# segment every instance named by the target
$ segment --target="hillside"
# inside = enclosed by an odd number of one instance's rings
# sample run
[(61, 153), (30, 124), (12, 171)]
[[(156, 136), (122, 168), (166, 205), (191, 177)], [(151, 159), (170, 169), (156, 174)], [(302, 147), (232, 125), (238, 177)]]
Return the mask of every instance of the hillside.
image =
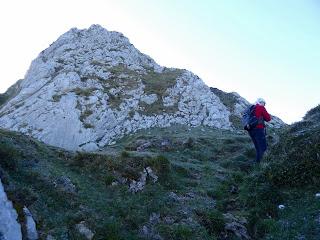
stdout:
[[(320, 238), (319, 210), (320, 206), (319, 192), (320, 176), (320, 106), (317, 106), (306, 114), (303, 121), (295, 123), (283, 130), (277, 145), (273, 146), (270, 151), (261, 167), (249, 175), (243, 188), (242, 196), (245, 200), (245, 205), (248, 210), (252, 218), (252, 230), (258, 239), (266, 235), (266, 239), (306, 239), (315, 240)], [(285, 205), (283, 210), (278, 209), (277, 205)]]
[(269, 148), (262, 163), (258, 165), (253, 163), (255, 152), (251, 140), (240, 125), (241, 113), (251, 104), (237, 93), (228, 93), (206, 85), (199, 77), (187, 70), (162, 67), (152, 59), (135, 48), (121, 33), (108, 31), (97, 24), (86, 30), (72, 29), (61, 36), (33, 61), (25, 77), (0, 95), (0, 176), (6, 192), (18, 214), (24, 238), (28, 235), (24, 206), (29, 209), (35, 221), (40, 238), (48, 240), (115, 239), (210, 239), (225, 240), (248, 239), (301, 239), (315, 240), (320, 238), (320, 189), (320, 105), (310, 110), (302, 121), (288, 126), (274, 115), (272, 122), (267, 124), (267, 137)]
[[(204, 126), (192, 128), (183, 125), (145, 130), (126, 136), (113, 145), (104, 147), (99, 153), (74, 153), (47, 146), (31, 138), (21, 134), (2, 130), (0, 134), (1, 176), (9, 197), (13, 202), (23, 223), (22, 207), (27, 206), (33, 214), (41, 239), (82, 239), (87, 239), (79, 229), (85, 229), (94, 235), (94, 239), (297, 239), (319, 239), (318, 211), (320, 202), (315, 196), (318, 190), (319, 179), (319, 107), (309, 111), (303, 121), (283, 129), (279, 141), (277, 132), (270, 132), (268, 139), (271, 150), (260, 167), (252, 165), (254, 154), (251, 141), (243, 131), (220, 130)], [(277, 209), (280, 204), (285, 206), (284, 210)]]
[[(125, 135), (144, 129), (155, 127), (166, 127), (177, 124), (181, 124), (195, 127), (201, 125), (224, 129), (232, 129), (239, 128), (238, 122), (234, 122), (234, 116), (240, 117), (240, 112), (243, 108), (243, 99), (239, 96), (233, 100), (234, 106), (227, 106), (199, 77), (187, 70), (163, 67), (158, 65), (155, 61), (135, 48), (122, 33), (108, 31), (98, 25), (93, 25), (89, 28), (82, 30), (74, 28), (62, 35), (36, 58), (32, 63), (24, 79), (6, 93), (0, 96), (0, 127), (20, 132), (33, 137), (47, 144), (72, 150), (95, 151), (118, 140)], [(284, 125), (282, 121), (275, 118), (277, 128)]]
[[(231, 214), (236, 202), (224, 199), (224, 188), (229, 184), (234, 184), (234, 192), (238, 192), (237, 183), (251, 167), (246, 158), (253, 158), (254, 153), (247, 136), (229, 131), (203, 127), (189, 128), (181, 125), (163, 129), (156, 128), (145, 130), (124, 138), (115, 145), (107, 147), (100, 153), (72, 153), (46, 146), (37, 141), (19, 134), (5, 131), (0, 131), (1, 153), (1, 176), (10, 199), (14, 201), (14, 205), (23, 219), (21, 211), (22, 206), (27, 206), (34, 216), (40, 236), (44, 239), (49, 235), (57, 239), (84, 239), (76, 229), (76, 225), (82, 222), (95, 234), (95, 239), (213, 239), (221, 234), (222, 230), (227, 237), (235, 234), (230, 230), (224, 230), (225, 221), (234, 222), (238, 219), (228, 216), (224, 219), (223, 212)], [(142, 172), (149, 167), (152, 171), (146, 177), (146, 186), (137, 184), (133, 181), (141, 181)], [(227, 206), (227, 211), (218, 211), (217, 207), (223, 210)]]

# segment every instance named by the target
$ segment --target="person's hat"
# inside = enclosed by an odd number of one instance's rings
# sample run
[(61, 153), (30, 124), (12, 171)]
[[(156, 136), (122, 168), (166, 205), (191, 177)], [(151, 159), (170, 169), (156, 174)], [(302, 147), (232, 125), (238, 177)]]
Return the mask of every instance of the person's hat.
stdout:
[(259, 98), (256, 100), (256, 104), (263, 105), (267, 104), (266, 103), (266, 102), (263, 98)]

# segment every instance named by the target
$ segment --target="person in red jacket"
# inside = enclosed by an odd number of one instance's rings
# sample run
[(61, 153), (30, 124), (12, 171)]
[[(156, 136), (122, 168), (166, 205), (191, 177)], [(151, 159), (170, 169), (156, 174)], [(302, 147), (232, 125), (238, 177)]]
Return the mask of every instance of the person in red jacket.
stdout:
[(262, 98), (258, 98), (256, 102), (255, 109), (255, 114), (257, 118), (259, 121), (255, 128), (249, 130), (249, 134), (254, 144), (256, 151), (256, 162), (258, 163), (262, 160), (263, 155), (267, 148), (266, 135), (265, 126), (264, 122), (267, 121), (268, 123), (271, 119), (270, 115), (267, 111), (265, 107), (266, 101)]

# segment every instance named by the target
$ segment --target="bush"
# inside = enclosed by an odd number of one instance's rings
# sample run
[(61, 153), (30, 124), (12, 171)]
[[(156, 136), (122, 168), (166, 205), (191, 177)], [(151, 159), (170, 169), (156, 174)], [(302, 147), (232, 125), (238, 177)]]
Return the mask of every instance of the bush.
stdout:
[(207, 232), (211, 235), (219, 235), (223, 230), (224, 232), (225, 222), (223, 215), (220, 211), (213, 209), (208, 212), (198, 211), (196, 213), (198, 216), (201, 224), (206, 228)]
[(159, 177), (159, 182), (165, 185), (168, 185), (170, 181), (171, 165), (169, 160), (165, 157), (161, 155), (158, 156), (150, 159), (146, 159), (144, 165), (145, 163), (145, 167), (150, 166), (156, 173)]
[(191, 149), (193, 148), (195, 144), (195, 140), (191, 137), (190, 136), (184, 144), (185, 147)]
[(8, 99), (10, 97), (6, 94), (0, 94), (0, 106), (3, 105)]
[(113, 164), (109, 157), (108, 156), (94, 153), (78, 152), (77, 152), (74, 157), (70, 159), (70, 165), (74, 167), (85, 168), (92, 171), (102, 170), (111, 169), (113, 168)]
[(85, 153), (80, 152), (76, 152), (78, 153), (73, 157), (72, 162), (70, 165), (72, 166), (81, 167), (81, 168), (85, 166), (87, 159), (87, 157), (91, 157), (92, 159), (92, 156)]
[(122, 151), (121, 153), (121, 157), (124, 158), (128, 158), (130, 156), (128, 152), (126, 151)]
[(0, 160), (1, 158), (0, 165), (1, 167), (8, 170), (16, 170), (17, 164), (17, 159), (20, 155), (19, 151), (14, 147), (10, 145), (7, 143), (1, 142), (0, 145)]
[(255, 235), (259, 238), (261, 238), (271, 232), (276, 232), (278, 228), (278, 226), (276, 220), (272, 219), (264, 219), (257, 222), (255, 230), (256, 234)]
[(107, 174), (105, 177), (104, 181), (106, 186), (108, 186), (112, 184), (115, 180), (115, 177), (113, 175)]
[(183, 225), (178, 225), (174, 227), (173, 232), (173, 238), (179, 240), (186, 240), (190, 239), (190, 235), (191, 237), (193, 233), (193, 230), (189, 227), (191, 226)]
[(282, 136), (281, 143), (275, 148), (271, 152), (268, 158), (271, 163), (264, 169), (267, 180), (277, 187), (294, 187), (317, 184), (320, 184), (320, 137), (316, 130), (308, 131), (303, 134), (291, 135), (286, 135)]
[(13, 198), (16, 203), (20, 203), (23, 206), (29, 206), (33, 204), (38, 198), (37, 194), (35, 193), (33, 189), (30, 189), (26, 187), (19, 187), (11, 191), (8, 191), (7, 193), (11, 200)]
[[(157, 230), (163, 239), (178, 240), (199, 239), (210, 239), (214, 240), (216, 238), (213, 238), (209, 237), (207, 233), (203, 230), (203, 227), (197, 228), (199, 227), (192, 226), (188, 224), (181, 223), (169, 224), (171, 225), (165, 224), (161, 224), (161, 223), (157, 225)], [(155, 239), (157, 238), (152, 238)]]
[(98, 90), (95, 88), (80, 88), (78, 87), (72, 90), (75, 94), (79, 96), (83, 96), (88, 97), (94, 94), (94, 91)]
[[(98, 227), (96, 230), (95, 238), (93, 239), (110, 240), (118, 240), (127, 239), (121, 235), (123, 235), (121, 232), (122, 224), (119, 222), (115, 220), (114, 221), (110, 221), (105, 224), (101, 227)], [(133, 237), (132, 239), (134, 239)]]
[(152, 159), (151, 166), (156, 170), (158, 174), (167, 174), (169, 173), (171, 169), (171, 165), (169, 160), (165, 157), (161, 155), (158, 156)]
[(267, 216), (277, 216), (277, 205), (281, 203), (283, 199), (280, 193), (279, 188), (271, 184), (266, 177), (263, 172), (258, 172), (258, 173), (250, 176), (246, 178), (241, 190), (240, 194), (240, 198), (244, 203), (247, 208), (256, 211), (260, 215), (264, 217)]

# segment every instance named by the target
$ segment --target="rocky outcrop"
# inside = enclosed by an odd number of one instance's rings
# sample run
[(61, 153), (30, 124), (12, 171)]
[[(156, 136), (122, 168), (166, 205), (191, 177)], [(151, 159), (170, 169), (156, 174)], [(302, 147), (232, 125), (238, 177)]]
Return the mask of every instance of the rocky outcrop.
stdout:
[(0, 127), (21, 132), (34, 137), (50, 145), (72, 150), (94, 151), (113, 142), (126, 134), (142, 129), (153, 127), (165, 127), (175, 124), (185, 124), (191, 126), (205, 125), (225, 129), (232, 129), (234, 124), (230, 120), (230, 111), (217, 95), (210, 90), (199, 77), (186, 70), (167, 68), (158, 65), (153, 59), (137, 50), (121, 33), (109, 31), (98, 25), (94, 25), (87, 29), (81, 30), (74, 28), (64, 34), (48, 48), (41, 52), (37, 58), (33, 61), (24, 79), (19, 82), (17, 91), (9, 99), (5, 99), (4, 105), (0, 109)]
[(36, 229), (36, 224), (31, 213), (27, 207), (24, 207), (23, 210), (25, 217), (25, 223), (27, 235), (27, 239), (30, 240), (37, 240), (39, 238), (38, 233)]
[(79, 233), (81, 235), (86, 239), (90, 240), (93, 239), (94, 235), (94, 233), (87, 227), (85, 222), (83, 221), (78, 224), (76, 224), (75, 228)]
[(148, 177), (153, 183), (157, 182), (158, 178), (158, 176), (154, 173), (150, 167), (146, 167), (146, 169), (145, 167), (142, 173), (141, 171), (140, 177), (138, 181), (132, 180), (129, 186), (129, 191), (135, 193), (136, 193), (143, 190), (147, 182)]
[(245, 227), (247, 224), (247, 220), (244, 218), (235, 216), (230, 213), (225, 213), (227, 214), (223, 214), (224, 218), (226, 222), (224, 227), (226, 232), (228, 233), (229, 232), (236, 236), (238, 237), (236, 238), (243, 240), (247, 240), (251, 239), (247, 231), (247, 228)]
[(19, 93), (4, 105), (0, 111), (0, 127), (21, 132), (32, 136), (48, 144), (72, 150), (95, 150), (126, 134), (142, 129), (156, 126), (165, 127), (174, 124), (187, 124), (191, 126), (204, 125), (227, 129), (231, 127), (229, 120), (229, 111), (201, 80), (197, 76), (186, 70), (170, 69), (159, 66), (148, 56), (140, 52), (120, 33), (108, 31), (98, 25), (93, 25), (88, 29), (82, 30), (72, 29), (63, 35), (33, 61), (25, 77), (19, 84)]
[(21, 227), (17, 220), (18, 216), (18, 215), (13, 206), (11, 201), (9, 201), (2, 185), (1, 178), (0, 181), (0, 232), (0, 239), (3, 240), (21, 240), (22, 238)]

